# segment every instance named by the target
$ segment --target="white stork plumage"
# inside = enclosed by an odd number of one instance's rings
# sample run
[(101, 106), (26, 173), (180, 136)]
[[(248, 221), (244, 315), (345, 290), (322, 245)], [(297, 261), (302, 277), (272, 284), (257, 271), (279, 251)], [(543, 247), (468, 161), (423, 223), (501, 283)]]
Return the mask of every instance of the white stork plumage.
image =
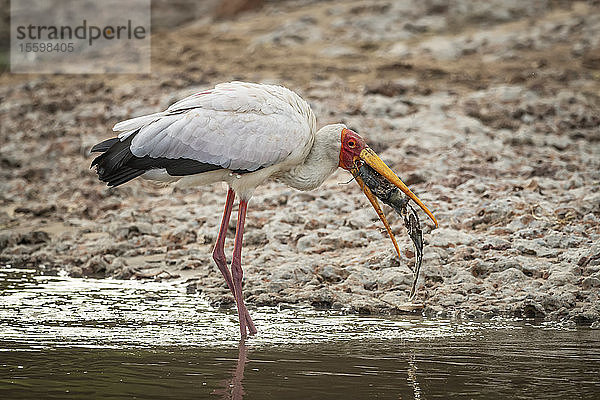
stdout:
[[(91, 162), (96, 168), (99, 178), (110, 186), (118, 186), (140, 176), (148, 179), (185, 185), (202, 185), (222, 181), (229, 185), (223, 217), (213, 254), (214, 259), (236, 301), (242, 338), (257, 332), (243, 300), (241, 256), (243, 232), (248, 202), (258, 186), (268, 179), (276, 179), (298, 190), (310, 190), (316, 188), (339, 167), (350, 170), (356, 167), (357, 163), (366, 162), (415, 201), (438, 226), (433, 215), (423, 204), (377, 156), (360, 136), (342, 124), (328, 125), (317, 131), (315, 117), (308, 103), (292, 91), (280, 86), (240, 82), (220, 83), (215, 88), (192, 95), (172, 105), (165, 111), (120, 122), (112, 129), (120, 134), (94, 146), (91, 152), (103, 152)], [(224, 253), (224, 243), (233, 203), (236, 193), (240, 198), (237, 226), (230, 273)], [(377, 200), (365, 189), (374, 207)], [(387, 222), (379, 210), (379, 214), (391, 235)]]

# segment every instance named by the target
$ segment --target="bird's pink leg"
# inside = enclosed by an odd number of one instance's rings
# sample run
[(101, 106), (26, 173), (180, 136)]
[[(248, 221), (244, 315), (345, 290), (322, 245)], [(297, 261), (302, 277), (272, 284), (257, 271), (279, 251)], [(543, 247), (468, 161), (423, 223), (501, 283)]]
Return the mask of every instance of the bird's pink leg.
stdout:
[[(235, 192), (229, 188), (220, 228), (214, 250), (213, 251), (213, 258), (218, 267), (225, 279), (229, 288), (233, 295), (237, 306), (238, 302), (237, 297), (234, 287), (231, 273), (228, 268), (224, 249), (226, 234), (229, 223), (235, 197)], [(244, 313), (242, 314), (244, 318), (240, 319), (240, 323), (249, 326), (250, 331), (256, 331), (245, 305), (243, 308)]]
[(233, 257), (231, 265), (231, 269), (233, 280), (234, 290), (235, 290), (238, 313), (240, 320), (240, 329), (242, 337), (246, 337), (246, 327), (247, 327), (250, 335), (254, 335), (257, 331), (250, 317), (244, 302), (242, 288), (243, 271), (241, 265), (241, 254), (243, 237), (245, 220), (247, 208), (247, 201), (241, 199), (239, 206), (238, 218), (235, 237)]
[(235, 192), (231, 189), (229, 189), (227, 195), (225, 207), (218, 236), (213, 252), (213, 258), (226, 281), (228, 286), (235, 298), (235, 293), (231, 274), (227, 266), (226, 257), (224, 251), (224, 246), (228, 227), (235, 197)]

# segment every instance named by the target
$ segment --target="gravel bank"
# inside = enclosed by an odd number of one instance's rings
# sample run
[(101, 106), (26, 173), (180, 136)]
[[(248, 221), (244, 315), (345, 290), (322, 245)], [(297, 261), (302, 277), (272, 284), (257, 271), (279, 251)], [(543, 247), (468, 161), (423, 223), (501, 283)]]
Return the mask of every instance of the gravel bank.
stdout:
[[(222, 81), (236, 79), (283, 84), (301, 93), (312, 104), (320, 125), (341, 121), (358, 131), (434, 212), (441, 226), (435, 231), (422, 216), (426, 244), (418, 299), (426, 315), (484, 317), (503, 315), (592, 323), (600, 319), (600, 7), (597, 2), (542, 2), (498, 1), (412, 2), (267, 3), (262, 9), (216, 23), (207, 18), (154, 36), (151, 76), (44, 76), (0, 74), (0, 262), (14, 265), (66, 270), (72, 276), (154, 279), (176, 279), (227, 307), (233, 300), (211, 258), (226, 191), (222, 186), (182, 190), (136, 181), (116, 189), (105, 189), (89, 168), (89, 147), (110, 135), (110, 126), (125, 118), (161, 110), (179, 98)], [(251, 305), (303, 303), (361, 313), (400, 313), (410, 291), (412, 250), (400, 218), (385, 208), (405, 257), (399, 261), (376, 215), (348, 174), (339, 170), (318, 190), (302, 193), (273, 182), (259, 189), (250, 203), (244, 249), (246, 301)]]

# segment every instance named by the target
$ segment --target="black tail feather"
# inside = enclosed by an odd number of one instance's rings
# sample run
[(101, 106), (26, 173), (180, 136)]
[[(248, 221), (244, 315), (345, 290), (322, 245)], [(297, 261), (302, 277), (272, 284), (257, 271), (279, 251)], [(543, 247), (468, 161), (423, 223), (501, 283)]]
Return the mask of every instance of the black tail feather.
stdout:
[[(127, 182), (143, 174), (147, 171), (153, 169), (165, 169), (168, 174), (172, 176), (181, 176), (197, 174), (222, 169), (222, 166), (205, 163), (195, 160), (183, 158), (175, 159), (160, 157), (155, 158), (147, 156), (141, 157), (134, 156), (130, 148), (133, 139), (139, 131), (130, 135), (129, 137), (122, 141), (118, 138), (112, 138), (99, 143), (92, 147), (91, 152), (103, 152), (91, 162), (91, 167), (96, 166), (96, 171), (101, 181), (106, 182), (108, 186), (114, 187)], [(245, 173), (251, 171), (240, 170), (236, 170), (235, 173)]]
[(92, 161), (91, 167), (95, 166), (100, 180), (107, 183), (107, 185), (112, 187), (120, 185), (129, 181), (143, 174), (147, 169), (134, 168), (126, 164), (134, 157), (130, 149), (131, 142), (136, 132), (123, 141), (118, 138), (112, 138), (104, 141), (96, 145), (92, 148), (92, 152), (98, 151), (103, 152)]
[(131, 142), (135, 133), (123, 141), (117, 140), (108, 150), (98, 157), (98, 171), (102, 169), (105, 174), (111, 174), (126, 164), (133, 156), (133, 155), (130, 149)]
[(120, 185), (129, 181), (141, 175), (147, 171), (143, 170), (140, 170), (127, 167), (123, 167), (124, 171), (117, 176), (111, 176), (106, 178), (106, 183), (107, 181), (108, 186), (114, 187)]
[(111, 138), (104, 141), (93, 146), (90, 151), (91, 153), (96, 152), (105, 152), (109, 150), (115, 143), (119, 141), (119, 137), (114, 137), (116, 138)]

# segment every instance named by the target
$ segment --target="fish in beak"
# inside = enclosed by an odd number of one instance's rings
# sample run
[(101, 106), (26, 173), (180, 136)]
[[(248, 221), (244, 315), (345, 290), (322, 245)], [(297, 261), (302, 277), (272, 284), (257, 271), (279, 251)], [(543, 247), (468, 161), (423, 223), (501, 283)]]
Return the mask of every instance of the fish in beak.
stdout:
[(377, 201), (377, 198), (393, 208), (402, 218), (408, 234), (413, 243), (415, 252), (415, 260), (414, 267), (408, 266), (413, 272), (413, 281), (409, 297), (409, 301), (413, 300), (416, 294), (418, 279), (423, 257), (423, 237), (418, 216), (415, 210), (410, 204), (410, 198), (404, 194), (395, 186), (390, 183), (380, 174), (367, 164), (363, 163), (358, 169), (352, 171), (357, 181), (375, 208), (380, 218), (383, 222), (394, 245), (399, 258), (401, 256), (394, 236)]
[(360, 152), (360, 159), (376, 171), (390, 183), (397, 187), (399, 189), (419, 206), (429, 217), (434, 222), (436, 229), (438, 226), (438, 222), (431, 212), (422, 202), (400, 179), (377, 155), (373, 150), (367, 147)]
[[(357, 133), (346, 128), (342, 130), (340, 158), (339, 166), (350, 171), (375, 210), (386, 229), (398, 255), (400, 257), (399, 247), (387, 220), (378, 202), (377, 197), (394, 208), (399, 213), (404, 210), (409, 199), (415, 202), (428, 216), (438, 228), (438, 222), (432, 213), (423, 203), (381, 159), (373, 150), (368, 147), (364, 141)], [(419, 247), (416, 239), (412, 237), (415, 247)], [(361, 168), (365, 163), (370, 169)], [(398, 190), (406, 195), (406, 199), (400, 194)], [(365, 184), (365, 179), (369, 180)]]

